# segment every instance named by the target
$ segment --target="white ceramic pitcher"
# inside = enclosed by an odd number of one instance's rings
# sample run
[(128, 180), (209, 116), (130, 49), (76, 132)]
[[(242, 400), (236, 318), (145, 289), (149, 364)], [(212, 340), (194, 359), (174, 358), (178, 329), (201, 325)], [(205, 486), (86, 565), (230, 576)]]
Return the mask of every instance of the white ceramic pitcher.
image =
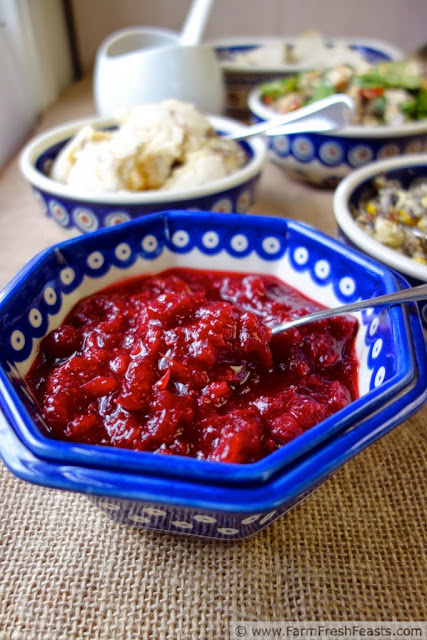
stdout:
[(166, 29), (150, 27), (133, 27), (120, 30), (112, 34), (100, 45), (96, 56), (93, 85), (95, 103), (98, 113), (102, 116), (114, 116), (121, 107), (136, 104), (151, 103), (170, 98), (175, 98), (192, 103), (203, 113), (219, 114), (223, 112), (225, 95), (222, 71), (212, 48), (208, 45), (198, 44), (187, 46), (180, 44), (180, 34)]

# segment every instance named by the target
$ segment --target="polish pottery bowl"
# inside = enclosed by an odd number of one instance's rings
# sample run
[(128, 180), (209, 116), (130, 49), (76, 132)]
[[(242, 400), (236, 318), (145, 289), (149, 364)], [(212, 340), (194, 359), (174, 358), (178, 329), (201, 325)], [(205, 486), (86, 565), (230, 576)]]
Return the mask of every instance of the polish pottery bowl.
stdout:
[[(255, 138), (239, 143), (248, 157), (246, 163), (234, 173), (199, 186), (169, 190), (153, 189), (145, 191), (123, 191), (100, 193), (93, 193), (60, 183), (49, 176), (52, 163), (66, 142), (86, 125), (91, 125), (98, 129), (112, 129), (116, 124), (115, 119), (99, 118), (75, 121), (55, 127), (34, 138), (23, 150), (20, 159), (20, 168), (23, 175), (32, 187), (43, 212), (63, 228), (78, 232), (85, 233), (112, 226), (164, 209), (186, 209), (219, 212), (247, 212), (255, 200), (256, 185), (261, 175), (266, 157), (266, 145), (262, 139)], [(212, 115), (209, 120), (218, 132), (229, 133), (240, 130), (240, 125), (230, 119)]]
[[(427, 153), (409, 155), (381, 160), (373, 162), (349, 174), (339, 185), (335, 191), (333, 205), (335, 218), (341, 238), (349, 245), (361, 251), (398, 272), (414, 286), (427, 282), (427, 263), (420, 258), (416, 260), (407, 255), (397, 246), (393, 248), (382, 243), (358, 224), (355, 219), (355, 215), (365, 201), (375, 196), (378, 192), (374, 185), (374, 181), (383, 177), (389, 180), (396, 181), (396, 201), (399, 201), (399, 191), (410, 192), (411, 186), (416, 187), (422, 181), (427, 182)], [(419, 306), (424, 326), (427, 327), (427, 301), (419, 301)], [(402, 229), (397, 218), (394, 227), (398, 240)], [(375, 223), (375, 216), (374, 211), (369, 222)], [(404, 200), (400, 196), (401, 208), (404, 207)], [(393, 227), (388, 226), (389, 231), (393, 233)], [(412, 226), (407, 231), (411, 232)], [(423, 243), (427, 242), (427, 236)], [(407, 222), (414, 222), (408, 219)]]
[(323, 305), (330, 306), (391, 292), (408, 285), (384, 266), (309, 227), (295, 221), (265, 217), (182, 211), (164, 211), (105, 230), (72, 238), (39, 254), (19, 273), (0, 295), (0, 454), (6, 466), (21, 479), (45, 486), (84, 493), (115, 521), (136, 527), (229, 540), (243, 538), (258, 532), (314, 490), (341, 465), (418, 410), (425, 401), (426, 351), (417, 305), (369, 310), (356, 314), (359, 325), (355, 346), (358, 363), (357, 384), (360, 397), (257, 462), (242, 464), (214, 461), (53, 439), (25, 378), (35, 358), (41, 339), (62, 323), (76, 302), (99, 290), (137, 275), (154, 274), (175, 267), (232, 273), (248, 273), (274, 276)]
[[(274, 163), (281, 167), (293, 178), (311, 183), (318, 186), (333, 188), (352, 171), (373, 161), (406, 154), (423, 152), (427, 150), (427, 118), (399, 126), (385, 125), (372, 126), (358, 125), (349, 125), (337, 131), (316, 133), (310, 132), (271, 136), (269, 144), (269, 156)], [(254, 89), (250, 94), (248, 104), (255, 122), (262, 122), (277, 116), (277, 112), (263, 103), (260, 97), (260, 89)]]

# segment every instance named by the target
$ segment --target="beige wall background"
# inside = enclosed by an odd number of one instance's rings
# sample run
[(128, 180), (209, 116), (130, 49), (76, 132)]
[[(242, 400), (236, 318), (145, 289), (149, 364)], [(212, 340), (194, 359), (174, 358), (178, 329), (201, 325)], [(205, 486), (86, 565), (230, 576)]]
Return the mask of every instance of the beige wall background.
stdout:
[[(407, 52), (427, 41), (427, 0), (215, 0), (205, 33), (205, 40), (230, 36), (264, 35), (279, 36), (296, 36), (312, 27), (329, 36), (359, 36), (382, 39), (394, 44)], [(97, 48), (103, 39), (112, 32), (122, 27), (140, 25), (154, 25), (180, 30), (192, 0), (72, 0), (71, 4), (76, 32), (77, 46), (82, 70), (86, 71), (92, 66)]]

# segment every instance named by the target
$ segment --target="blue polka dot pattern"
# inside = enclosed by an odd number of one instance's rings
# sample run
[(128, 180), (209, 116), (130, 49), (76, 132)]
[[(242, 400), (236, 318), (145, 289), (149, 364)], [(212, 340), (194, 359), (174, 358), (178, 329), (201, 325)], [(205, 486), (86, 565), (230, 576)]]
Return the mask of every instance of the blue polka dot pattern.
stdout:
[[(261, 172), (239, 184), (216, 193), (172, 201), (132, 204), (122, 204), (115, 207), (96, 201), (88, 201), (83, 204), (73, 199), (65, 197), (53, 197), (48, 191), (32, 188), (43, 212), (62, 227), (76, 229), (82, 233), (89, 233), (101, 228), (107, 228), (166, 209), (174, 209), (200, 211), (209, 211), (221, 213), (246, 213), (254, 202), (255, 198), (255, 189)], [(65, 140), (45, 150), (36, 160), (35, 167), (48, 176), (53, 160), (65, 143)], [(253, 158), (254, 150), (245, 142), (241, 142), (249, 158)]]
[[(24, 362), (30, 355), (34, 339), (41, 337), (47, 329), (50, 317), (56, 315), (61, 309), (63, 295), (77, 291), (85, 277), (96, 279), (105, 276), (113, 266), (125, 271), (139, 259), (154, 261), (166, 250), (176, 254), (189, 254), (196, 248), (202, 254), (212, 259), (212, 268), (219, 268), (215, 256), (224, 252), (233, 258), (242, 260), (242, 270), (250, 270), (251, 255), (266, 263), (280, 261), (286, 257), (292, 269), (308, 275), (314, 286), (321, 287), (331, 286), (339, 302), (346, 303), (371, 295), (365, 279), (361, 278), (354, 272), (350, 276), (351, 262), (337, 257), (336, 246), (320, 243), (316, 234), (284, 233), (282, 228), (278, 231), (271, 222), (266, 226), (233, 223), (233, 217), (229, 218), (230, 223), (218, 225), (196, 214), (184, 217), (179, 223), (171, 217), (172, 224), (146, 223), (140, 231), (135, 229), (129, 238), (126, 234), (106, 245), (88, 241), (89, 251), (83, 250), (79, 256), (62, 256), (66, 263), (60, 270), (54, 269), (55, 276), (40, 288), (32, 303), (29, 315), (17, 319), (9, 329), (6, 347), (7, 360), (17, 362)], [(380, 342), (390, 348), (391, 341), (377, 321), (381, 311), (376, 311), (366, 322), (367, 363), (370, 371), (370, 388), (378, 387), (380, 382), (394, 374), (394, 360), (386, 357), (387, 349), (379, 349)], [(383, 371), (382, 377), (377, 373)]]
[[(269, 153), (272, 160), (298, 179), (303, 179), (328, 188), (335, 187), (340, 180), (352, 170), (375, 160), (407, 153), (419, 153), (427, 150), (427, 132), (419, 132), (415, 135), (410, 133), (392, 138), (354, 136), (323, 132), (322, 133), (292, 134), (283, 134), (269, 137)], [(260, 122), (261, 118), (253, 114), (254, 121)]]
[(114, 521), (140, 529), (145, 529), (178, 533), (188, 533), (209, 538), (226, 540), (241, 539), (260, 531), (282, 515), (290, 507), (281, 508), (253, 514), (232, 514), (210, 513), (187, 509), (181, 509), (167, 505), (150, 505), (127, 501), (118, 501), (106, 498), (90, 497), (91, 501)]

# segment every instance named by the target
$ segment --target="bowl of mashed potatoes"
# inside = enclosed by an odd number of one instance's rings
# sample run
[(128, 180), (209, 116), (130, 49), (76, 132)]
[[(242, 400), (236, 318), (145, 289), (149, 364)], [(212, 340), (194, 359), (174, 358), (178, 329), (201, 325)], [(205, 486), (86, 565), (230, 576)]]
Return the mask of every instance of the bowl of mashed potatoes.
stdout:
[(266, 154), (266, 146), (261, 138), (239, 143), (223, 139), (222, 135), (235, 131), (240, 125), (228, 118), (204, 115), (191, 104), (171, 99), (155, 104), (138, 105), (122, 111), (116, 119), (95, 118), (70, 122), (45, 132), (34, 139), (24, 148), (20, 158), (21, 172), (32, 186), (45, 213), (62, 227), (88, 233), (164, 209), (187, 209), (209, 211), (246, 213), (254, 201), (256, 184), (261, 174)]

